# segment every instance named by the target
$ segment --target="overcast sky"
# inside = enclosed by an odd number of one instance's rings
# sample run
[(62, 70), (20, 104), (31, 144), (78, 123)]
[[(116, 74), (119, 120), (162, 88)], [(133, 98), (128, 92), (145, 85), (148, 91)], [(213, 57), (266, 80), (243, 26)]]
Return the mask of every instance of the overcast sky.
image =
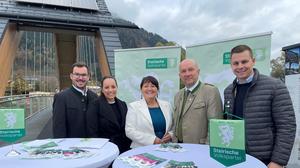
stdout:
[(173, 41), (184, 47), (196, 44), (222, 40), (242, 36), (268, 32), (272, 32), (272, 39), (271, 58), (279, 57), (281, 48), (285, 46), (300, 43), (300, 11), (299, 2), (295, 0), (280, 0), (276, 1), (272, 0), (186, 0), (105, 0), (110, 12), (115, 14), (124, 19), (131, 21), (150, 32), (158, 34), (170, 41)]

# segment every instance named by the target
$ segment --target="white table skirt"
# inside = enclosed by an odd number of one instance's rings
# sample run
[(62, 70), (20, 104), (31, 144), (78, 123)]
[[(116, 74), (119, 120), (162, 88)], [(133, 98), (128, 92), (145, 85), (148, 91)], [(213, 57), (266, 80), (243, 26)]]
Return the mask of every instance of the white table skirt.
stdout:
[[(22, 159), (22, 157), (26, 156), (27, 152), (22, 150), (21, 144), (15, 144), (13, 148), (22, 154), (14, 157), (8, 157), (4, 156), (11, 150), (11, 145), (0, 148), (0, 162), (1, 168), (19, 168), (17, 167), (26, 168), (82, 168), (97, 168), (101, 167), (105, 168), (109, 166), (116, 157), (118, 156), (119, 152), (118, 148), (114, 143), (108, 142), (99, 149), (94, 149), (91, 151), (95, 153), (93, 156), (85, 158), (73, 159), (51, 158), (52, 159)], [(75, 144), (80, 142), (80, 138), (67, 138), (58, 144), (60, 149), (60, 147), (65, 149), (72, 146)]]
[[(191, 144), (179, 144), (187, 151), (183, 152), (178, 152), (176, 153), (168, 151), (169, 152), (156, 151), (155, 149), (159, 146), (157, 145), (151, 145), (133, 149), (121, 154), (114, 162), (113, 164), (113, 168), (129, 168), (131, 167), (127, 165), (122, 162), (122, 161), (118, 159), (119, 157), (130, 156), (143, 153), (149, 153), (158, 157), (160, 157), (168, 160), (154, 167), (155, 168), (160, 168), (164, 165), (166, 165), (169, 160), (184, 161), (193, 161), (196, 165), (199, 168), (224, 168), (225, 166), (210, 157), (209, 150), (209, 146), (207, 145)], [(266, 168), (266, 166), (259, 160), (249, 155), (246, 155), (246, 161), (242, 163), (229, 167), (231, 168)]]

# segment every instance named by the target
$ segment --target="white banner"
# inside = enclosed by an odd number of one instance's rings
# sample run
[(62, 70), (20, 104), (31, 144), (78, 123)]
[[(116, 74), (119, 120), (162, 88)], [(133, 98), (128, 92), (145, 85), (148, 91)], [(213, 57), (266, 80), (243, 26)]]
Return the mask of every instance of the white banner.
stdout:
[(160, 88), (158, 97), (163, 100), (169, 101), (171, 104), (173, 101), (173, 99), (176, 93), (179, 89), (179, 75), (178, 66), (180, 61), (182, 49), (181, 47), (176, 47), (157, 47), (149, 48), (127, 49), (115, 50), (115, 74), (118, 84), (118, 97), (128, 103), (141, 99), (140, 84), (143, 77), (150, 75), (155, 77), (159, 82), (159, 86)]

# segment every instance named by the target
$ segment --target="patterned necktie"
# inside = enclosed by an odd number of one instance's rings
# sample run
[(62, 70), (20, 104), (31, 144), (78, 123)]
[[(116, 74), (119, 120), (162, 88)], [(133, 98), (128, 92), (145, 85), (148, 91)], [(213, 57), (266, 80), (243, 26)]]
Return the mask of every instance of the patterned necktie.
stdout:
[(186, 104), (186, 102), (188, 98), (188, 97), (191, 92), (190, 90), (186, 90), (184, 93), (183, 103), (182, 104), (182, 108), (179, 116), (178, 123), (176, 131), (177, 133), (177, 137), (179, 141), (183, 141), (182, 130), (182, 119), (184, 108)]

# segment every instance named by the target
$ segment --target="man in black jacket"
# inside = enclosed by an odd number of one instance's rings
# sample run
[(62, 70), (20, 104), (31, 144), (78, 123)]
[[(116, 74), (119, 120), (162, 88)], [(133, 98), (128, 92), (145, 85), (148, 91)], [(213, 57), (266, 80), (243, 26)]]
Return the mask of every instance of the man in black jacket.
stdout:
[(227, 118), (243, 118), (245, 121), (246, 152), (251, 155), (259, 159), (263, 162), (270, 168), (279, 168), (285, 166), (288, 162), (294, 142), (296, 129), (295, 116), (291, 99), (288, 91), (285, 85), (281, 81), (259, 73), (257, 69), (253, 68), (255, 61), (251, 48), (245, 45), (241, 45), (234, 47), (231, 51), (231, 68), (236, 77), (236, 79), (225, 89), (224, 94), (225, 111), (232, 114), (227, 115)]
[(93, 100), (97, 98), (97, 95), (93, 92), (87, 89), (86, 86), (90, 76), (89, 69), (87, 65), (83, 63), (76, 63), (72, 65), (72, 72), (70, 75), (72, 82), (72, 86), (59, 93), (54, 96), (53, 109), (53, 134), (54, 138), (87, 138), (86, 121), (86, 115), (88, 104), (92, 102)]

